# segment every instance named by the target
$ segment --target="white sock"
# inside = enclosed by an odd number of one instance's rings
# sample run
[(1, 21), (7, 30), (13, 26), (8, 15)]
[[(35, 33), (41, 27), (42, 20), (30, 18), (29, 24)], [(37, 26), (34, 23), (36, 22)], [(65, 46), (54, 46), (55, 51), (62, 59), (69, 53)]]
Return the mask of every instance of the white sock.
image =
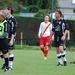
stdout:
[(62, 53), (62, 57), (64, 61), (67, 61), (65, 53), (66, 52)]
[(59, 63), (62, 64), (63, 64), (61, 54), (62, 53), (58, 54), (57, 53), (57, 58)]
[(12, 68), (13, 62), (14, 61), (9, 61), (9, 67)]
[[(9, 60), (9, 67), (12, 68), (13, 64), (13, 60)], [(10, 56), (9, 54), (9, 59), (15, 58), (14, 57), (14, 55), (12, 53)]]

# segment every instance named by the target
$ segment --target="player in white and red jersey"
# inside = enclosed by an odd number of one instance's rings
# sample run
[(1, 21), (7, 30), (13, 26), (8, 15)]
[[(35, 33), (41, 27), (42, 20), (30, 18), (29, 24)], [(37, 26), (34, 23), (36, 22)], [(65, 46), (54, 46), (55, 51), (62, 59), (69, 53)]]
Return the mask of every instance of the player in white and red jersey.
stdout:
[(50, 34), (52, 30), (52, 23), (49, 22), (49, 18), (50, 19), (48, 15), (46, 15), (44, 19), (45, 21), (41, 23), (39, 29), (38, 36), (40, 40), (40, 48), (44, 54), (44, 59), (46, 59), (48, 54), (49, 47), (51, 40)]

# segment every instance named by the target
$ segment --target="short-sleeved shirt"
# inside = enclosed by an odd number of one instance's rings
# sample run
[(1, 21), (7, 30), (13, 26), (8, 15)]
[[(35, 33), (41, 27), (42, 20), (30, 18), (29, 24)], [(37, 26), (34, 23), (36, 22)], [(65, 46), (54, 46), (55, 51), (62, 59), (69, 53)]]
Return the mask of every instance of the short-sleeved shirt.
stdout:
[(9, 24), (9, 38), (11, 38), (12, 34), (15, 35), (16, 35), (17, 22), (14, 16), (9, 17), (11, 18), (6, 18), (6, 19)]
[(53, 22), (52, 31), (55, 32), (55, 35), (59, 35), (59, 36), (64, 34), (65, 30), (68, 30), (68, 27), (65, 20), (59, 19), (61, 20), (54, 20)]
[(54, 20), (53, 22), (52, 31), (56, 34), (54, 35), (55, 39), (54, 44), (55, 42), (55, 47), (63, 46), (64, 44), (62, 40), (61, 39), (61, 38), (63, 35), (66, 29), (67, 31), (68, 29), (68, 28), (67, 24), (65, 20), (59, 19), (61, 20)]

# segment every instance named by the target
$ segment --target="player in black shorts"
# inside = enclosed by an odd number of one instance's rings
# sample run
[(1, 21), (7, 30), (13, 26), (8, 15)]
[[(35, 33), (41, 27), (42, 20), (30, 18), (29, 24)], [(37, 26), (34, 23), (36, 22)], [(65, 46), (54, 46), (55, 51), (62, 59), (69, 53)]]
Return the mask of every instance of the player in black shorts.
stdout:
[[(12, 68), (13, 63), (14, 59), (14, 56), (13, 52), (15, 40), (16, 32), (17, 22), (14, 16), (12, 16), (13, 12), (13, 8), (10, 6), (8, 6), (5, 10), (5, 11), (7, 15), (6, 19), (9, 24), (9, 34), (8, 38), (9, 42), (8, 47), (9, 61), (9, 63), (10, 71)], [(4, 69), (5, 68), (5, 64), (4, 63), (2, 69)]]
[(2, 52), (4, 59), (5, 63), (5, 67), (4, 72), (8, 72), (9, 70), (9, 62), (7, 54), (8, 52), (8, 38), (9, 30), (9, 26), (6, 20), (5, 19), (6, 15), (3, 9), (2, 11), (1, 9), (0, 14), (0, 52)]
[[(62, 15), (61, 11), (57, 10), (55, 13), (56, 20), (53, 21), (52, 33), (51, 36), (54, 35), (54, 41), (57, 53), (58, 65), (56, 66), (63, 66), (63, 64), (64, 62), (64, 66), (68, 65), (67, 64), (67, 61), (65, 55), (65, 51), (64, 53), (63, 46), (64, 46), (63, 42), (67, 33), (67, 27), (64, 21), (62, 20), (61, 19), (61, 15)], [(62, 61), (62, 56), (63, 57), (63, 63)]]
[(9, 66), (11, 70), (12, 68), (12, 67), (14, 59), (14, 55), (12, 49), (13, 51), (14, 47), (16, 33), (17, 22), (14, 16), (12, 16), (13, 12), (13, 8), (10, 6), (8, 6), (5, 10), (7, 14), (7, 15), (6, 19), (9, 24), (10, 27), (8, 28), (10, 28), (9, 33), (9, 38), (8, 36), (9, 42), (8, 47), (9, 59)]
[(67, 24), (67, 30), (68, 28), (67, 32), (67, 36), (65, 38), (64, 43), (64, 47), (63, 47), (66, 54), (66, 40), (68, 40), (69, 42), (70, 38), (70, 32), (68, 23), (64, 20), (64, 16), (62, 13), (61, 19), (65, 21), (66, 26)]

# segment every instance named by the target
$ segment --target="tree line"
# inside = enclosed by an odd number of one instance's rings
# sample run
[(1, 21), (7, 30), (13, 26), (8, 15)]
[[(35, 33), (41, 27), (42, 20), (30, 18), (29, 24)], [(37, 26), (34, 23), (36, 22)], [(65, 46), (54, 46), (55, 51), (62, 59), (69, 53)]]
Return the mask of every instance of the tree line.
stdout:
[[(41, 9), (50, 9), (51, 11), (52, 5), (52, 0), (0, 0), (0, 9), (4, 9), (6, 6), (11, 5), (12, 5), (16, 12), (20, 12), (24, 9), (26, 9), (24, 8), (30, 5), (35, 5), (39, 7)], [(54, 10), (57, 9), (58, 5), (58, 1), (56, 0), (54, 0), (54, 4), (53, 2), (54, 6)]]

